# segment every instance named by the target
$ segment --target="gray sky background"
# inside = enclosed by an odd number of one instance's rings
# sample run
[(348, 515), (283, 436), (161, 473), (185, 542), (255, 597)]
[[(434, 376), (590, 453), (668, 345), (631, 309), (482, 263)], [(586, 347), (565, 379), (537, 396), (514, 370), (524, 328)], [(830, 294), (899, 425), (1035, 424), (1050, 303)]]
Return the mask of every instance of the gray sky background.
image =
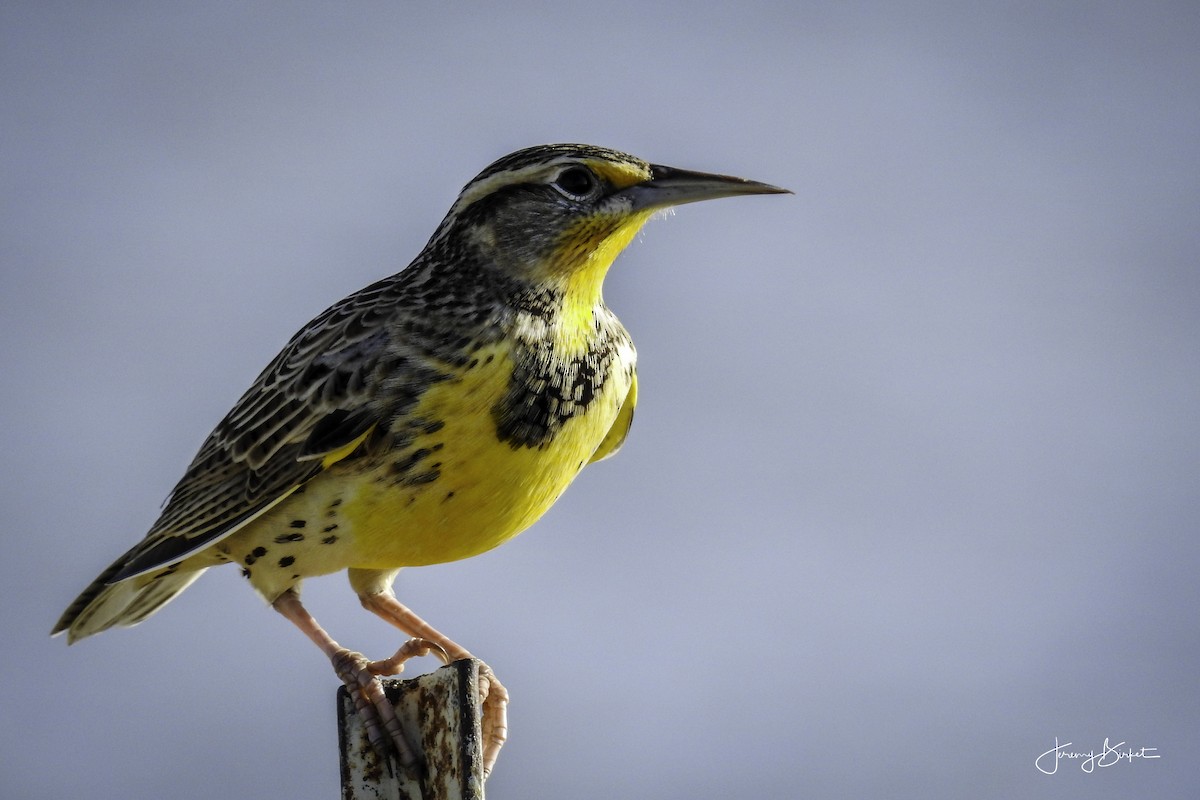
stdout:
[[(639, 344), (638, 420), (620, 457), (587, 471), (544, 520), (513, 542), (475, 560), (402, 573), (400, 598), (491, 663), (512, 692), (511, 737), (488, 788), (490, 797), (749, 797), (1106, 798), (1191, 796), (1200, 770), (1198, 479), (1200, 463), (1200, 15), (1194, 3), (794, 3), (470, 5), (248, 2), (207, 4), (7, 2), (0, 11), (3, 212), (0, 216), (4, 536), (0, 604), (0, 792), (6, 797), (336, 798), (335, 680), (323, 657), (228, 569), (212, 571), (148, 623), (68, 647), (46, 635), (61, 610), (98, 571), (141, 536), (204, 436), (291, 334), (334, 300), (409, 263), (466, 181), (493, 159), (526, 144), (576, 140), (625, 149), (659, 163), (742, 175), (791, 187), (797, 194), (692, 205), (651, 224), (612, 270), (605, 294)], [(340, 642), (382, 657), (399, 637), (358, 607), (342, 576), (308, 582), (309, 605)], [(1057, 738), (1080, 749), (1155, 747), (1161, 758), (1084, 772), (1076, 760), (1045, 776), (1033, 763)]]

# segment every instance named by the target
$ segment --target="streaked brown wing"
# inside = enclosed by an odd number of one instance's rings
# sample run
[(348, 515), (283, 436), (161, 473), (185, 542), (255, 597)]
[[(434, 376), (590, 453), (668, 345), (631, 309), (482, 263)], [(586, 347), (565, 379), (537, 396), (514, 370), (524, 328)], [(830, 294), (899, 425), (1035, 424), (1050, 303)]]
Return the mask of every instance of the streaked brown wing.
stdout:
[(110, 583), (174, 563), (226, 536), (274, 505), (324, 469), (323, 457), (347, 446), (379, 423), (389, 405), (376, 395), (385, 374), (391, 383), (402, 379), (406, 366), (418, 382), (427, 372), (390, 344), (389, 317), (398, 311), (394, 298), (385, 295), (392, 282), (384, 280), (334, 305), (295, 335), (209, 436), (166, 502), (162, 514)]

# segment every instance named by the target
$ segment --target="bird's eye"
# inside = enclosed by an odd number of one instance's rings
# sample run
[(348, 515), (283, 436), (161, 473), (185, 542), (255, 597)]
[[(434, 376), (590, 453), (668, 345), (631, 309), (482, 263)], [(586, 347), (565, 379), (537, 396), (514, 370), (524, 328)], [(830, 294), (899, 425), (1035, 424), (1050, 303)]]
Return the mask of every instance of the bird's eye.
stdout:
[(592, 192), (598, 184), (596, 176), (585, 167), (575, 166), (563, 170), (554, 181), (553, 186), (570, 199), (582, 199)]

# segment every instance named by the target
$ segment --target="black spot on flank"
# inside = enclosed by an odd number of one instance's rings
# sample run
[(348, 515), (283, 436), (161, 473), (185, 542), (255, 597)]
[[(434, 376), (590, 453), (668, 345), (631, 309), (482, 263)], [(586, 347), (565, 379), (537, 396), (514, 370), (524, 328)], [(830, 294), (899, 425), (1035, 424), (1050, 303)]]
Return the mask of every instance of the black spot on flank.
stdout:
[(252, 554), (247, 554), (244, 559), (244, 563), (249, 566), (254, 564), (257, 560), (256, 556)]
[(277, 535), (274, 539), (275, 543), (282, 544), (288, 542), (294, 542), (303, 541), (304, 537), (304, 534), (298, 533), (292, 533), (288, 534), (283, 534)]
[(342, 502), (342, 498), (336, 498), (329, 503), (330, 508), (335, 508), (339, 506)]
[(255, 548), (252, 552), (252, 556), (259, 557), (265, 556), (268, 552), (266, 548), (260, 546)]
[(307, 521), (303, 519), (297, 519), (290, 522), (290, 527), (295, 528), (302, 528), (306, 527)]
[[(435, 465), (431, 470), (407, 477), (400, 482), (404, 485), (411, 486), (421, 485), (434, 482), (440, 477), (439, 463)], [(410, 503), (415, 500), (415, 495), (410, 498)]]
[(323, 532), (328, 533), (339, 528), (338, 524), (331, 524), (323, 528)]
[(251, 576), (251, 570), (248, 568), (243, 568), (241, 572), (243, 577), (249, 579)]
[(454, 491), (450, 491), (443, 497), (443, 502), (447, 501), (454, 497), (455, 493)]
[(426, 434), (432, 434), (437, 432), (444, 428), (444, 422), (440, 420), (436, 420), (427, 424), (422, 428), (422, 432)]
[(400, 460), (394, 463), (391, 470), (396, 474), (402, 476), (409, 472), (416, 464), (428, 456), (432, 451), (427, 448), (418, 448)]
[(292, 556), (285, 556), (279, 560), (278, 565), (281, 568), (285, 568), (292, 565), (296, 559)]
[(326, 537), (321, 540), (323, 544), (330, 545), (335, 543), (338, 539), (338, 535), (331, 535)]

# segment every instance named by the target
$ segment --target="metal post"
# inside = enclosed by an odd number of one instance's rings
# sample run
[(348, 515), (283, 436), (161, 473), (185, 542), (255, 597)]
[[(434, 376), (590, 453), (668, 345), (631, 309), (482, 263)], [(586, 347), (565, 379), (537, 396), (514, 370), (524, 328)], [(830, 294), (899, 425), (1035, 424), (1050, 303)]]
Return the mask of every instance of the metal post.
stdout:
[(478, 661), (464, 658), (430, 674), (407, 680), (383, 681), (385, 693), (394, 706), (409, 742), (419, 749), (424, 760), (424, 770), (419, 779), (405, 774), (396, 764), (394, 758), (383, 759), (373, 748), (346, 688), (338, 689), (338, 716), (343, 800), (484, 800), (478, 681)]

